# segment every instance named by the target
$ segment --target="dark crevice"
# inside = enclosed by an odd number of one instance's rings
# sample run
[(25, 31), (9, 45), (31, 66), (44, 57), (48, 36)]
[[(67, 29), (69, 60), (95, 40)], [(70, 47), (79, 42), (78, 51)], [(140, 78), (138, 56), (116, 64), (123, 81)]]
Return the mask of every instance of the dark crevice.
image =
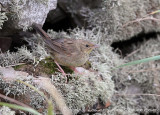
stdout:
[(10, 52), (17, 52), (18, 48), (19, 48), (25, 45), (29, 50), (30, 48), (28, 44), (28, 42), (27, 42), (22, 38), (27, 37), (31, 37), (30, 33), (28, 32), (24, 32), (22, 31), (20, 32), (13, 34), (15, 35), (9, 36), (12, 40), (12, 42), (9, 49)]
[[(68, 32), (68, 29), (72, 29), (76, 27), (77, 27), (77, 25), (74, 21), (71, 15), (71, 13), (66, 13), (68, 12), (63, 10), (65, 9), (61, 8), (62, 7), (58, 4), (57, 3), (57, 8), (53, 11), (51, 11), (49, 12), (45, 22), (43, 26), (43, 28), (46, 32), (48, 29), (52, 29), (57, 32), (61, 31), (65, 31)], [(53, 14), (56, 18), (52, 18)], [(56, 14), (58, 13), (59, 15), (57, 16)]]
[(142, 32), (137, 35), (132, 37), (131, 39), (118, 42), (115, 42), (111, 44), (111, 47), (113, 47), (113, 50), (117, 53), (121, 55), (123, 56), (121, 57), (124, 57), (128, 54), (132, 52), (133, 50), (132, 46), (134, 45), (138, 45), (144, 43), (142, 42), (147, 41), (151, 39), (157, 39), (157, 36), (160, 35), (160, 32), (151, 32), (145, 33), (144, 31)]
[(45, 22), (43, 26), (43, 28), (46, 32), (48, 29), (52, 29), (57, 32), (64, 30), (62, 31), (68, 31), (68, 29), (72, 29), (76, 27), (76, 26), (70, 18), (71, 17), (68, 17), (64, 18), (64, 19), (57, 22), (53, 24), (49, 22)]

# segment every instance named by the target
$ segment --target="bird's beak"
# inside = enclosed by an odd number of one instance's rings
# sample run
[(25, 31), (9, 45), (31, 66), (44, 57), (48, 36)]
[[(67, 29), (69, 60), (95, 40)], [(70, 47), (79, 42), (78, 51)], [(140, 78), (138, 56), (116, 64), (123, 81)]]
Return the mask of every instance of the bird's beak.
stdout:
[(94, 47), (92, 48), (99, 48), (101, 46), (97, 44), (96, 44), (92, 46)]

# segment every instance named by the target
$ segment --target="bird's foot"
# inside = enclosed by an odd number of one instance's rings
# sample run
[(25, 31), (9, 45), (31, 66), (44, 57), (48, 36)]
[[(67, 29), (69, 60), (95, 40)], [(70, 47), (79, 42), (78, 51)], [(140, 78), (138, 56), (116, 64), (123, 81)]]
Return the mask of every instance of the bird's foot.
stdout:
[(64, 72), (63, 68), (62, 70), (58, 68), (57, 69), (61, 74), (62, 72), (63, 77), (64, 76), (68, 75)]
[(55, 62), (58, 67), (59, 68), (57, 68), (59, 72), (61, 72), (63, 76), (66, 76), (66, 74), (59, 64), (55, 61)]
[(66, 80), (66, 84), (67, 82), (68, 84), (67, 75), (58, 63), (55, 61), (55, 62), (58, 67), (59, 68), (57, 68), (59, 72), (61, 72), (64, 77), (65, 75)]

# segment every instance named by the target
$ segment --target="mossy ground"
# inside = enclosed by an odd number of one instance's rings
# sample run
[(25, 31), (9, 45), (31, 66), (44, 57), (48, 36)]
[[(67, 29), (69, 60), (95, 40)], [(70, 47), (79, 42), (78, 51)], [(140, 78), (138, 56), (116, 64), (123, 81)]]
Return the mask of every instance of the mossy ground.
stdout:
[[(18, 65), (14, 66), (14, 69), (17, 70), (25, 71), (29, 73), (29, 74), (38, 75), (44, 75), (44, 74), (48, 75), (55, 74), (53, 73), (58, 72), (58, 68), (53, 59), (49, 57), (45, 59), (40, 61), (38, 65), (36, 66), (32, 64), (26, 64)], [(62, 66), (61, 66), (63, 70), (67, 73), (71, 73), (70, 74), (74, 72), (68, 67)]]

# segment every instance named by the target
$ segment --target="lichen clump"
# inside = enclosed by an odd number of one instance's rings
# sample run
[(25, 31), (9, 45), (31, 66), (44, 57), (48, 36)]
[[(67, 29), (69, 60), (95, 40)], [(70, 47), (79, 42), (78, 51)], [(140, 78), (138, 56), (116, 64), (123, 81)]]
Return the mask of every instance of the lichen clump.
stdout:
[(104, 103), (108, 101), (112, 97), (114, 90), (114, 84), (112, 80), (111, 79), (101, 80), (101, 78), (95, 75), (93, 74), (95, 73), (88, 73), (91, 75), (84, 75), (80, 76), (75, 74), (72, 74), (70, 79), (69, 79), (68, 83), (65, 83), (65, 81), (63, 77), (62, 79), (60, 75), (52, 76), (52, 79), (53, 83), (59, 90), (63, 95), (66, 101), (66, 103), (71, 110), (72, 108), (73, 113), (76, 113), (81, 110), (84, 111), (85, 111), (85, 108), (88, 104), (92, 109), (92, 106), (96, 104), (98, 102), (98, 98), (100, 98), (102, 99)]
[(7, 115), (15, 115), (15, 111), (13, 111), (9, 108), (4, 106), (0, 108), (0, 114), (2, 115), (6, 115), (7, 112)]
[(3, 23), (8, 20), (8, 19), (5, 12), (1, 13), (0, 11), (0, 29), (2, 29)]

